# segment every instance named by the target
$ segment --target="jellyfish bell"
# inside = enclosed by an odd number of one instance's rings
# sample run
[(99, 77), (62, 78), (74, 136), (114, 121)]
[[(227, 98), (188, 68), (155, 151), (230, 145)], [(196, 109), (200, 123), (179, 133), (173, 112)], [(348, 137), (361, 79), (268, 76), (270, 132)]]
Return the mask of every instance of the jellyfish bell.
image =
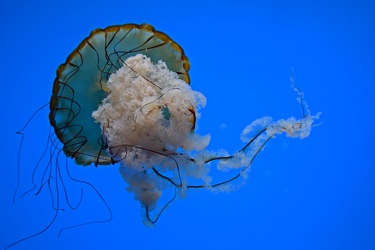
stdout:
[(165, 34), (156, 30), (150, 25), (127, 24), (122, 26), (111, 26), (104, 29), (96, 29), (86, 38), (58, 69), (53, 88), (53, 92), (50, 103), (50, 121), (60, 141), (64, 144), (63, 149), (66, 155), (74, 158), (77, 164), (84, 165), (89, 165), (93, 162), (97, 165), (105, 165), (114, 162), (107, 150), (103, 150), (106, 146), (101, 133), (101, 129), (92, 118), (92, 113), (109, 93), (106, 84), (111, 74), (122, 67), (126, 59), (141, 53), (149, 57), (155, 63), (161, 60), (186, 83), (190, 81), (188, 73), (190, 66), (182, 48)]
[[(319, 118), (319, 114), (312, 116), (303, 99), (302, 91), (295, 87), (293, 77), (292, 86), (299, 95), (299, 102), (302, 108), (302, 118), (292, 117), (275, 121), (270, 116), (259, 119), (246, 126), (241, 135), (244, 146), (232, 155), (223, 150), (214, 151), (207, 149), (211, 135), (199, 135), (196, 131), (196, 123), (206, 102), (204, 95), (191, 89), (189, 74), (190, 64), (181, 47), (168, 36), (149, 25), (126, 24), (121, 26), (111, 26), (104, 29), (96, 29), (69, 55), (65, 63), (58, 68), (49, 105), (50, 109), (49, 118), (54, 134), (61, 143), (61, 148), (56, 144), (56, 140), (52, 139), (50, 157), (58, 155), (60, 151), (75, 160), (76, 164), (84, 166), (94, 165), (98, 167), (117, 163), (121, 175), (127, 184), (127, 188), (141, 204), (144, 210), (144, 222), (152, 226), (171, 202), (184, 196), (187, 190), (193, 189), (228, 190), (236, 179), (246, 179), (251, 164), (269, 140), (278, 134), (284, 133), (291, 138), (304, 138), (308, 136), (315, 120)], [(51, 199), (65, 195), (59, 192), (57, 186), (61, 185), (65, 191), (64, 181), (61, 177), (60, 167), (57, 163), (53, 171), (45, 171), (39, 186), (39, 190), (44, 189), (51, 180), (55, 181), (56, 190), (51, 192)], [(224, 172), (234, 170), (235, 174), (230, 173), (224, 180), (215, 180), (209, 172), (213, 169)], [(50, 227), (60, 210), (58, 201), (54, 220), (44, 229), (38, 233), (17, 241), (13, 245), (42, 233)], [(172, 196), (163, 201), (166, 190), (172, 190)], [(94, 187), (87, 182), (76, 180), (67, 173), (71, 180)], [(52, 159), (48, 164), (48, 168), (52, 168)], [(105, 205), (108, 207), (105, 201), (95, 189)], [(69, 206), (73, 211), (77, 207)]]

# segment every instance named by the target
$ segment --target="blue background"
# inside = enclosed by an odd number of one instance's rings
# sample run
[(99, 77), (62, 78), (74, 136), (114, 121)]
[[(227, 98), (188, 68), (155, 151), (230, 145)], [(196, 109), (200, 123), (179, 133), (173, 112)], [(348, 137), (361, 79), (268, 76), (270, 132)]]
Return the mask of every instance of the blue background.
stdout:
[[(237, 1), (69, 1), (14, 1), (0, 2), (1, 41), (1, 128), (2, 134), (0, 180), (0, 249), (19, 239), (37, 232), (47, 225), (53, 215), (50, 201), (45, 193), (37, 197), (25, 197), (12, 203), (17, 177), (17, 154), (21, 137), (16, 135), (16, 131), (22, 128), (32, 113), (49, 100), (56, 69), (86, 36), (95, 28), (127, 23), (150, 23), (158, 30), (165, 32), (183, 47), (191, 63), (191, 86), (206, 95), (208, 103), (199, 122), (199, 134), (211, 133), (212, 139), (209, 149), (226, 148), (230, 153), (242, 147), (239, 134), (245, 126), (255, 119), (267, 115), (277, 119), (300, 115), (300, 107), (290, 86), (289, 76), (291, 67), (295, 68), (296, 83), (303, 91), (313, 114), (322, 110), (321, 125), (314, 128), (310, 136), (303, 140), (288, 138), (282, 135), (271, 141), (253, 163), (247, 184), (235, 192), (214, 194), (208, 191), (190, 191), (187, 197), (174, 203), (162, 216), (155, 228), (146, 228), (141, 221), (141, 210), (137, 201), (129, 194), (116, 166), (95, 168), (76, 166), (70, 160), (72, 175), (94, 185), (109, 205), (114, 216), (111, 221), (66, 230), (57, 238), (58, 230), (84, 216), (91, 220), (105, 218), (106, 211), (94, 193), (86, 191), (83, 206), (77, 211), (64, 213), (47, 232), (18, 245), (12, 249), (143, 249), (151, 247), (157, 249), (375, 249), (375, 160), (374, 156), (375, 74), (375, 8), (371, 1)], [(32, 141), (23, 153), (23, 173), (28, 174), (47, 139), (49, 124), (46, 109), (28, 130), (27, 137)]]

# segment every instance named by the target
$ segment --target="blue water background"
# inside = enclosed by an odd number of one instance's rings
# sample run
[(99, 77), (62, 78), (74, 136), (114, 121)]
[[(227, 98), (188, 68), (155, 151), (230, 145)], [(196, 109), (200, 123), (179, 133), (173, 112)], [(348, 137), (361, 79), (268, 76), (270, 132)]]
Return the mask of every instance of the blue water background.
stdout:
[[(92, 220), (105, 217), (105, 211), (93, 192), (85, 195), (85, 206), (78, 212), (66, 212), (51, 229), (36, 237), (17, 245), (13, 249), (281, 249), (375, 249), (375, 135), (374, 131), (375, 101), (375, 9), (373, 1), (127, 1), (13, 1), (0, 2), (1, 88), (1, 129), (2, 133), (0, 179), (0, 248), (37, 232), (47, 225), (54, 214), (47, 194), (12, 201), (17, 182), (17, 155), (21, 137), (15, 132), (22, 128), (34, 111), (49, 101), (56, 69), (86, 36), (95, 28), (127, 23), (150, 23), (158, 30), (165, 32), (183, 47), (191, 63), (191, 87), (206, 94), (208, 103), (200, 118), (198, 132), (202, 134), (210, 133), (212, 137), (210, 149), (224, 148), (233, 153), (242, 146), (239, 136), (243, 128), (252, 121), (263, 116), (271, 116), (277, 119), (302, 115), (289, 81), (290, 69), (294, 66), (296, 83), (303, 91), (312, 113), (322, 112), (321, 125), (314, 128), (309, 138), (302, 140), (279, 136), (268, 144), (254, 162), (246, 185), (234, 192), (214, 194), (207, 191), (191, 191), (185, 199), (176, 201), (161, 217), (155, 228), (146, 228), (141, 221), (141, 210), (137, 201), (125, 190), (126, 186), (118, 172), (117, 166), (84, 168), (69, 161), (73, 175), (94, 185), (107, 202), (113, 214), (112, 221), (65, 230), (58, 238), (59, 228), (83, 215)], [(27, 135), (34, 142), (23, 154), (24, 163), (40, 154), (46, 142), (49, 126), (47, 109), (36, 120)]]

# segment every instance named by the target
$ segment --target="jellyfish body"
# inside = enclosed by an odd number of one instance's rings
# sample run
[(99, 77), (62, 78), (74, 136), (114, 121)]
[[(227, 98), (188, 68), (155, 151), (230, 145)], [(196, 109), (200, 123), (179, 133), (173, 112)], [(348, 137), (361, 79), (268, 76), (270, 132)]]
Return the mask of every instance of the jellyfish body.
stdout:
[[(302, 117), (297, 119), (293, 117), (274, 121), (269, 117), (264, 117), (253, 122), (244, 129), (241, 135), (244, 146), (230, 156), (225, 150), (211, 151), (206, 149), (210, 139), (209, 135), (199, 136), (195, 131), (196, 124), (200, 109), (205, 106), (206, 100), (203, 94), (193, 90), (189, 85), (190, 81), (188, 73), (190, 64), (181, 47), (164, 33), (157, 31), (150, 25), (127, 24), (94, 30), (72, 53), (58, 69), (50, 102), (50, 122), (66, 156), (73, 158), (77, 164), (87, 166), (92, 164), (96, 166), (114, 164), (118, 164), (121, 175), (128, 185), (127, 190), (133, 193), (144, 209), (146, 224), (151, 225), (155, 223), (165, 208), (173, 201), (184, 194), (186, 190), (200, 188), (222, 190), (228, 190), (236, 179), (246, 178), (251, 164), (269, 140), (278, 134), (284, 133), (291, 138), (303, 138), (308, 137), (315, 120), (319, 118), (319, 113), (312, 116), (303, 99), (303, 93), (295, 86), (292, 78), (292, 86), (299, 96), (298, 101), (302, 108)], [(37, 193), (51, 182), (55, 181), (56, 191), (51, 193), (52, 199), (57, 205), (56, 213), (51, 224), (38, 233), (13, 243), (13, 245), (42, 233), (50, 227), (60, 210), (58, 185), (62, 186), (65, 192), (65, 185), (58, 183), (63, 181), (59, 164), (51, 171), (44, 171)], [(209, 175), (212, 168), (222, 171), (233, 170), (237, 171), (224, 180), (216, 181)], [(174, 191), (172, 197), (162, 204), (158, 203), (166, 188)], [(51, 139), (51, 155), (58, 155), (61, 149)], [(78, 181), (67, 174), (72, 180), (81, 184), (88, 184), (83, 181)], [(53, 161), (49, 160), (48, 167), (52, 168)], [(71, 209), (77, 208), (68, 204)], [(157, 212), (151, 216), (152, 210)]]

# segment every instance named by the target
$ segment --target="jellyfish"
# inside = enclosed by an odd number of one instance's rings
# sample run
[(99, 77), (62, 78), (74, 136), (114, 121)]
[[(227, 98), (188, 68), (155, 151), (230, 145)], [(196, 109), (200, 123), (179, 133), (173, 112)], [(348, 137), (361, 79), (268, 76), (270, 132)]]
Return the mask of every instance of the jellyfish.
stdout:
[[(298, 101), (301, 106), (302, 114), (300, 118), (291, 117), (274, 121), (271, 117), (264, 117), (256, 120), (244, 128), (240, 137), (245, 145), (232, 155), (224, 150), (213, 151), (208, 149), (210, 134), (201, 135), (196, 132), (196, 124), (206, 103), (205, 96), (191, 87), (189, 73), (190, 66), (189, 61), (182, 48), (166, 34), (156, 30), (151, 25), (124, 24), (93, 30), (68, 57), (65, 63), (58, 67), (49, 106), (49, 120), (52, 127), (50, 152), (49, 157), (63, 153), (74, 160), (77, 165), (101, 167), (117, 165), (121, 176), (125, 181), (127, 188), (139, 202), (144, 212), (143, 222), (152, 227), (158, 220), (165, 209), (174, 201), (184, 197), (189, 189), (202, 189), (227, 191), (237, 187), (236, 181), (240, 179), (245, 180), (251, 164), (269, 140), (279, 133), (294, 138), (306, 138), (310, 133), (315, 121), (319, 118), (319, 113), (313, 116), (305, 103), (302, 91), (295, 86), (293, 76), (291, 80), (293, 89), (298, 93)], [(63, 183), (58, 165), (53, 170), (42, 176), (38, 190), (45, 188), (47, 183), (58, 180)], [(235, 173), (222, 180), (216, 180), (211, 176), (212, 168), (224, 173), (234, 169)], [(166, 190), (172, 190), (171, 195), (165, 199)], [(58, 198), (62, 195), (56, 190), (52, 195)], [(56, 216), (59, 210), (57, 203)], [(36, 234), (15, 243), (37, 235)], [(53, 164), (51, 160), (48, 168)]]

